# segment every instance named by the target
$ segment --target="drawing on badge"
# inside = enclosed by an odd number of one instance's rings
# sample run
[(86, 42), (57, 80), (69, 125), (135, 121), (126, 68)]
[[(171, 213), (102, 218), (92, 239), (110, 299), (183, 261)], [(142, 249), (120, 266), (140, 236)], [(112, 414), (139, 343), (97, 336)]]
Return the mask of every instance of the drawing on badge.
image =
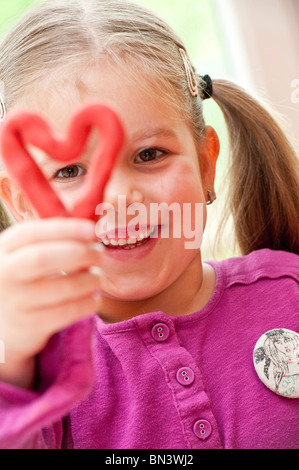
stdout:
[(255, 364), (258, 364), (264, 361), (264, 368), (263, 372), (268, 381), (270, 381), (270, 370), (275, 384), (275, 392), (285, 396), (293, 396), (298, 394), (299, 382), (299, 335), (289, 330), (281, 329), (275, 329), (264, 334), (264, 343), (254, 351), (254, 356)]

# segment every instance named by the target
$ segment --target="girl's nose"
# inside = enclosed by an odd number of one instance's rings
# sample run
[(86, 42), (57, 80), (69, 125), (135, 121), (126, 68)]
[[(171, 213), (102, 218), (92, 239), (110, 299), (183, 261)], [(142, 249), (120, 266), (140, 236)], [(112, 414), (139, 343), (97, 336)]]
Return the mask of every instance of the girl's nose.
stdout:
[(143, 195), (141, 191), (137, 186), (133, 179), (126, 176), (123, 172), (117, 171), (113, 171), (111, 177), (106, 186), (104, 192), (104, 202), (112, 204), (115, 208), (117, 210), (119, 198), (121, 196), (123, 201), (125, 196), (127, 206), (134, 203), (143, 203), (144, 199)]

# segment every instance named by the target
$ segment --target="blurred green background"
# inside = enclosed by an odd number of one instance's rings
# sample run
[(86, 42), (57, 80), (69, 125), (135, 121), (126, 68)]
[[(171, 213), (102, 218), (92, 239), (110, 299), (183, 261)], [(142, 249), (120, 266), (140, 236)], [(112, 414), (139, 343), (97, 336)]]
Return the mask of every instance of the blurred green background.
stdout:
[[(215, 9), (213, 0), (135, 0), (135, 1), (154, 11), (163, 18), (173, 27), (183, 40), (190, 56), (198, 71), (201, 75), (208, 74), (213, 78), (231, 78), (230, 61), (225, 48), (223, 46), (223, 39), (217, 13)], [(207, 259), (213, 257), (223, 258), (229, 256), (226, 248), (224, 254), (221, 248), (218, 255), (213, 252), (214, 238), (220, 214), (223, 209), (219, 203), (219, 199), (226, 199), (220, 196), (225, 187), (224, 169), (227, 165), (227, 134), (222, 114), (217, 105), (211, 100), (205, 100), (204, 105), (204, 112), (206, 123), (213, 126), (219, 135), (221, 146), (221, 150), (217, 165), (216, 182), (215, 186), (218, 198), (218, 204), (209, 207), (208, 225), (204, 237), (203, 257)], [(1, 0), (0, 33), (1, 37), (14, 24), (27, 8), (39, 3), (43, 0)]]
[[(213, 0), (186, 0), (182, 1), (166, 0), (134, 0), (139, 3), (153, 10), (169, 22), (184, 40), (190, 55), (193, 59), (198, 67), (209, 70), (212, 75), (227, 73), (227, 69), (224, 58), (224, 52), (221, 47), (222, 41), (218, 34), (217, 17), (213, 7)], [(1, 0), (0, 34), (3, 34), (22, 14), (26, 8), (41, 2), (41, 0), (13, 0), (7, 1)]]

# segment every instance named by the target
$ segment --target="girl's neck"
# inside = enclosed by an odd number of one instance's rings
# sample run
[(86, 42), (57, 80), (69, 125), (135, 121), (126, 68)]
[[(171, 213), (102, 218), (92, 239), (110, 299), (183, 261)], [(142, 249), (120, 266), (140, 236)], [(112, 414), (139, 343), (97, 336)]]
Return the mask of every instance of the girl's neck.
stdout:
[(163, 311), (166, 315), (181, 316), (187, 315), (195, 312), (203, 308), (209, 301), (214, 291), (216, 279), (215, 271), (209, 264), (202, 264), (200, 251), (193, 260), (186, 271), (172, 284), (162, 292), (150, 298), (139, 301), (121, 301), (102, 296), (99, 302), (99, 314), (104, 321), (108, 323), (114, 323), (123, 321), (142, 314), (158, 311)]

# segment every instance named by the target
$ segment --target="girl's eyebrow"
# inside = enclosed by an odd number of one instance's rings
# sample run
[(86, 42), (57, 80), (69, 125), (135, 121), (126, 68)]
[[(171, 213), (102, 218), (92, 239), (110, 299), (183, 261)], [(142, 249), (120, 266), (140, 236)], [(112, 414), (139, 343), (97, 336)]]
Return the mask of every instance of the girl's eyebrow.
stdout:
[(78, 161), (84, 161), (88, 162), (90, 158), (90, 152), (91, 154), (96, 146), (92, 140), (87, 139), (87, 143), (80, 154), (73, 160), (69, 162), (60, 162), (54, 159), (44, 151), (41, 149), (32, 145), (31, 144), (27, 145), (27, 151), (32, 155), (34, 159), (40, 166), (52, 168), (53, 167), (63, 167)]
[[(131, 135), (133, 143), (155, 137), (178, 138), (178, 134), (173, 130), (174, 129), (158, 127), (160, 128), (155, 128), (137, 131)], [(39, 165), (47, 169), (58, 168), (58, 167), (67, 166), (67, 163), (63, 163), (52, 159), (50, 155), (48, 155), (41, 149), (31, 145), (28, 145), (27, 148)], [(93, 143), (95, 143), (91, 140), (78, 159), (79, 160), (89, 160), (90, 156), (88, 156), (86, 151), (89, 146), (89, 151), (94, 146)]]
[(31, 146), (27, 146), (27, 149), (32, 156), (34, 160), (35, 160), (39, 167), (41, 167), (47, 170), (51, 170), (57, 167), (57, 168), (66, 166), (69, 164), (66, 162), (60, 162), (56, 160), (51, 158), (52, 157), (42, 150), (36, 147)]
[(138, 131), (132, 134), (132, 141), (134, 142), (142, 140), (145, 140), (150, 138), (159, 136), (164, 137), (172, 137), (178, 138), (178, 136), (176, 132), (172, 129), (164, 128), (154, 128), (148, 130), (142, 131)]
[(51, 159), (52, 158), (48, 155), (41, 149), (30, 144), (28, 144), (26, 149), (32, 156), (33, 158), (39, 166), (49, 166), (58, 163)]

